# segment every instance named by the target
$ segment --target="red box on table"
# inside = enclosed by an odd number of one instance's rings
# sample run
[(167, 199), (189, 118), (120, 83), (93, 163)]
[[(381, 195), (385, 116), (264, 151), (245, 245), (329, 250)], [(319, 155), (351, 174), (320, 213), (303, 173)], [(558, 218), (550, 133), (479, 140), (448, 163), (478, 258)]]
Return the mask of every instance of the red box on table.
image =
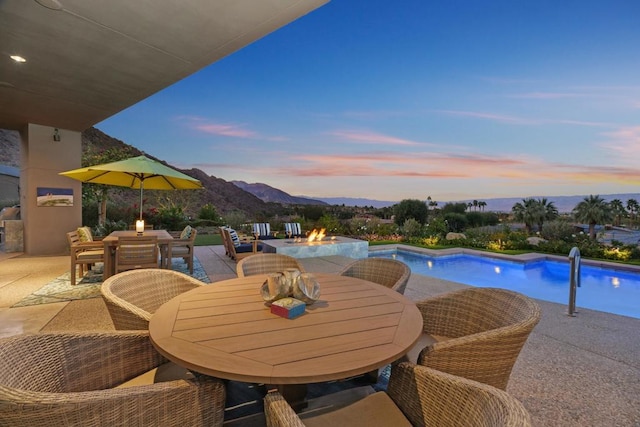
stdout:
[(305, 312), (306, 304), (298, 299), (287, 297), (276, 301), (271, 304), (271, 313), (272, 313), (285, 318), (292, 319), (301, 315)]

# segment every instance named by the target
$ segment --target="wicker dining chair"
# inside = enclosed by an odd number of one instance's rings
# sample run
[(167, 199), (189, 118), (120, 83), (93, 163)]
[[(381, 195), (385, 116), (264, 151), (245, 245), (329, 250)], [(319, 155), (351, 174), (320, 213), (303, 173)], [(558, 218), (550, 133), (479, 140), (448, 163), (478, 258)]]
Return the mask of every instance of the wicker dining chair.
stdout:
[(176, 296), (199, 286), (205, 285), (205, 283), (183, 273), (172, 270), (162, 269), (145, 269), (143, 270), (133, 270), (117, 274), (106, 279), (101, 286), (101, 294), (113, 322), (116, 330), (148, 330), (148, 324), (151, 317), (161, 305)]
[(461, 426), (514, 427), (526, 427), (531, 425), (530, 415), (519, 401), (505, 392), (491, 386), (442, 372), (426, 367), (404, 362), (393, 367), (387, 391), (374, 393), (347, 406), (317, 415), (312, 413), (297, 415), (278, 391), (271, 391), (264, 397), (264, 407), (267, 427), (290, 427), (351, 426), (365, 427), (388, 426), (400, 427), (408, 426), (457, 427)]
[(529, 335), (540, 319), (541, 314), (539, 306), (532, 299), (513, 291), (494, 288), (466, 288), (420, 301), (416, 303), (422, 314), (424, 333), (416, 347), (409, 354), (410, 361), (417, 356), (416, 363), (455, 375), (475, 380), (505, 390), (514, 364)]
[(51, 426), (219, 426), (223, 425), (226, 393), (224, 383), (216, 378), (198, 375), (159, 382), (150, 381), (127, 387), (117, 387), (168, 362), (152, 345), (147, 332), (112, 332), (97, 332), (52, 333), (16, 336), (0, 340), (0, 425), (5, 427), (20, 426), (40, 427)]
[(403, 294), (410, 277), (411, 271), (409, 267), (401, 261), (384, 258), (365, 258), (354, 261), (346, 266), (339, 274), (345, 276), (355, 277), (374, 282), (380, 284)]
[(280, 272), (288, 268), (293, 268), (297, 269), (301, 272), (305, 272), (303, 267), (296, 258), (287, 255), (274, 253), (265, 253), (252, 255), (240, 260), (236, 267), (238, 277), (242, 277), (261, 274)]

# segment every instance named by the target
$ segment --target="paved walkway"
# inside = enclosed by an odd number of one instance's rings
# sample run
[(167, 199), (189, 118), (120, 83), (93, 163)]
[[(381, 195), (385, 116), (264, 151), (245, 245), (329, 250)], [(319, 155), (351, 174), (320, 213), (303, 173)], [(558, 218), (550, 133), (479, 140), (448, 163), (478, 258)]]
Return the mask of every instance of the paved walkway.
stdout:
[[(576, 318), (566, 316), (566, 306), (538, 301), (542, 309), (542, 319), (530, 336), (514, 368), (507, 390), (522, 402), (530, 412), (535, 426), (640, 426), (640, 320), (591, 310), (581, 309)], [(22, 333), (67, 330), (114, 329), (101, 299), (95, 299), (18, 308), (9, 307), (44, 284), (68, 270), (69, 257), (40, 257), (10, 256), (0, 254), (0, 337)], [(235, 264), (226, 257), (221, 246), (196, 247), (195, 253), (212, 282), (235, 277)], [(405, 295), (416, 300), (465, 287), (460, 284), (412, 274)], [(306, 271), (333, 273), (352, 260), (336, 256), (301, 259)]]

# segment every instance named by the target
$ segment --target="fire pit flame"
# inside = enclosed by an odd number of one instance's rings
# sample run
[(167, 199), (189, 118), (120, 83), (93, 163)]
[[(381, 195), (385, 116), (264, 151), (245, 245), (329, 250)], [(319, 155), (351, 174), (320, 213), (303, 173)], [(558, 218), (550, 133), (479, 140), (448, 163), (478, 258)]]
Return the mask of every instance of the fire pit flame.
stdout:
[(324, 239), (325, 235), (325, 228), (322, 228), (319, 232), (315, 229), (312, 230), (307, 239), (308, 242), (321, 241)]

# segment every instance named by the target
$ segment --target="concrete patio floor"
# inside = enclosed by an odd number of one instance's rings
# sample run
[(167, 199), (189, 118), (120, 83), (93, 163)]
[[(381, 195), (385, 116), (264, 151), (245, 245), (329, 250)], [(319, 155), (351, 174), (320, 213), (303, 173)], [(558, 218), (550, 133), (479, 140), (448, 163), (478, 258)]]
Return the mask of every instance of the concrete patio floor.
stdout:
[[(531, 414), (534, 426), (640, 426), (640, 319), (614, 315), (580, 308), (577, 317), (566, 317), (566, 306), (537, 300), (542, 309), (542, 319), (530, 336), (514, 368), (507, 391), (520, 400)], [(18, 334), (70, 330), (114, 329), (101, 298), (16, 308), (9, 307), (69, 269), (69, 256), (35, 257), (0, 252), (0, 338)], [(235, 263), (226, 257), (222, 246), (196, 247), (196, 255), (212, 282), (235, 277)], [(464, 287), (464, 285), (413, 274), (410, 280), (405, 295), (414, 301)], [(338, 256), (300, 259), (307, 271), (333, 273), (352, 260)]]

